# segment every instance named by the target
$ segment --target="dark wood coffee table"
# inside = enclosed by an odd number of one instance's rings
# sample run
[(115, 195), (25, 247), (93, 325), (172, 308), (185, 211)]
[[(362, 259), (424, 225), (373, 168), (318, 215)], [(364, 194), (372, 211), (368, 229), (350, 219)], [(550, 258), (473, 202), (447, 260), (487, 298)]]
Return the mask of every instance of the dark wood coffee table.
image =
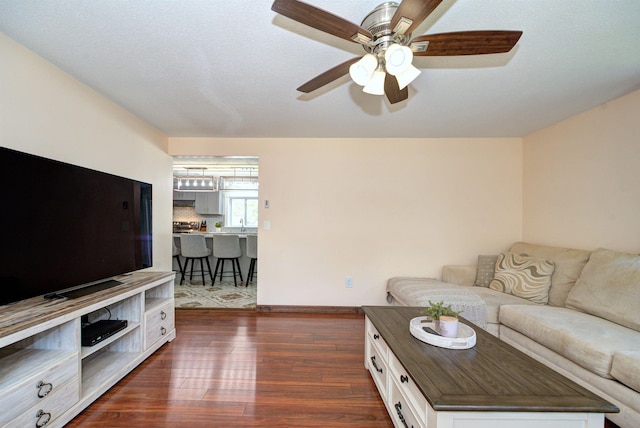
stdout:
[(429, 428), (456, 427), (492, 428), (513, 427), (603, 427), (605, 413), (618, 412), (617, 407), (476, 326), (460, 319), (476, 331), (477, 341), (475, 347), (465, 350), (451, 350), (423, 343), (410, 334), (409, 325), (411, 319), (420, 316), (423, 308), (401, 307), (363, 307), (367, 317), (366, 358), (365, 365), (370, 371), (391, 416), (397, 426), (425, 426)]

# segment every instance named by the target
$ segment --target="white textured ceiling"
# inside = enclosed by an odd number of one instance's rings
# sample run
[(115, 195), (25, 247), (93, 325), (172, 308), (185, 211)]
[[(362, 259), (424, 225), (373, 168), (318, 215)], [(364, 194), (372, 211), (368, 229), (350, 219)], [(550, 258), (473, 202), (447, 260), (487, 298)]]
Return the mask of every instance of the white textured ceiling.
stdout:
[[(0, 31), (1, 31), (170, 136), (251, 137), (483, 137), (522, 136), (640, 88), (640, 0), (445, 0), (412, 35), (465, 30), (522, 30), (524, 34), (511, 53), (469, 57), (421, 57), (413, 61), (424, 72), (411, 84), (408, 100), (391, 106), (384, 97), (365, 94), (347, 76), (311, 94), (303, 95), (294, 88), (341, 62), (364, 53), (360, 46), (308, 28), (270, 11), (272, 0), (66, 0), (52, 1), (0, 0)], [(382, 0), (306, 0), (310, 3), (358, 24)]]

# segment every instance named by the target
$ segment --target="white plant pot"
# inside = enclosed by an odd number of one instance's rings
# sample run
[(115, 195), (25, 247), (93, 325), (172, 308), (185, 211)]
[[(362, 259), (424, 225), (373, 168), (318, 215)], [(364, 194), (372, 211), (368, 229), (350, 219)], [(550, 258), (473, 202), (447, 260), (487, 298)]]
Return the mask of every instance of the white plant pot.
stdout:
[(453, 338), (457, 337), (458, 333), (458, 325), (459, 321), (456, 317), (448, 316), (441, 316), (439, 322), (439, 329), (440, 333), (444, 336)]

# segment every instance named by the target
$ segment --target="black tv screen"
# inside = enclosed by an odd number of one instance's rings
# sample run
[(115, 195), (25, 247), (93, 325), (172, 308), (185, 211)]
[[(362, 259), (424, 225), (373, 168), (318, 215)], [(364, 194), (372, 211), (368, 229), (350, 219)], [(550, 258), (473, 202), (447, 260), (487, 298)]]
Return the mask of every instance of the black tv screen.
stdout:
[(0, 191), (2, 206), (0, 217), (3, 230), (0, 242), (0, 305), (42, 295), (54, 294), (68, 289), (85, 287), (90, 292), (104, 287), (112, 277), (152, 266), (152, 185), (134, 180), (0, 147)]

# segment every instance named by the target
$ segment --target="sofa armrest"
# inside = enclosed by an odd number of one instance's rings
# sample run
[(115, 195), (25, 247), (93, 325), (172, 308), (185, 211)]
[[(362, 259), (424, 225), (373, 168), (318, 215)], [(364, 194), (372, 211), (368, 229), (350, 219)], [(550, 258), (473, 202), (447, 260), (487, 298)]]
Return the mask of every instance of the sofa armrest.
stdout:
[(444, 282), (467, 286), (473, 286), (475, 282), (476, 277), (477, 265), (444, 265), (442, 271), (442, 281)]

